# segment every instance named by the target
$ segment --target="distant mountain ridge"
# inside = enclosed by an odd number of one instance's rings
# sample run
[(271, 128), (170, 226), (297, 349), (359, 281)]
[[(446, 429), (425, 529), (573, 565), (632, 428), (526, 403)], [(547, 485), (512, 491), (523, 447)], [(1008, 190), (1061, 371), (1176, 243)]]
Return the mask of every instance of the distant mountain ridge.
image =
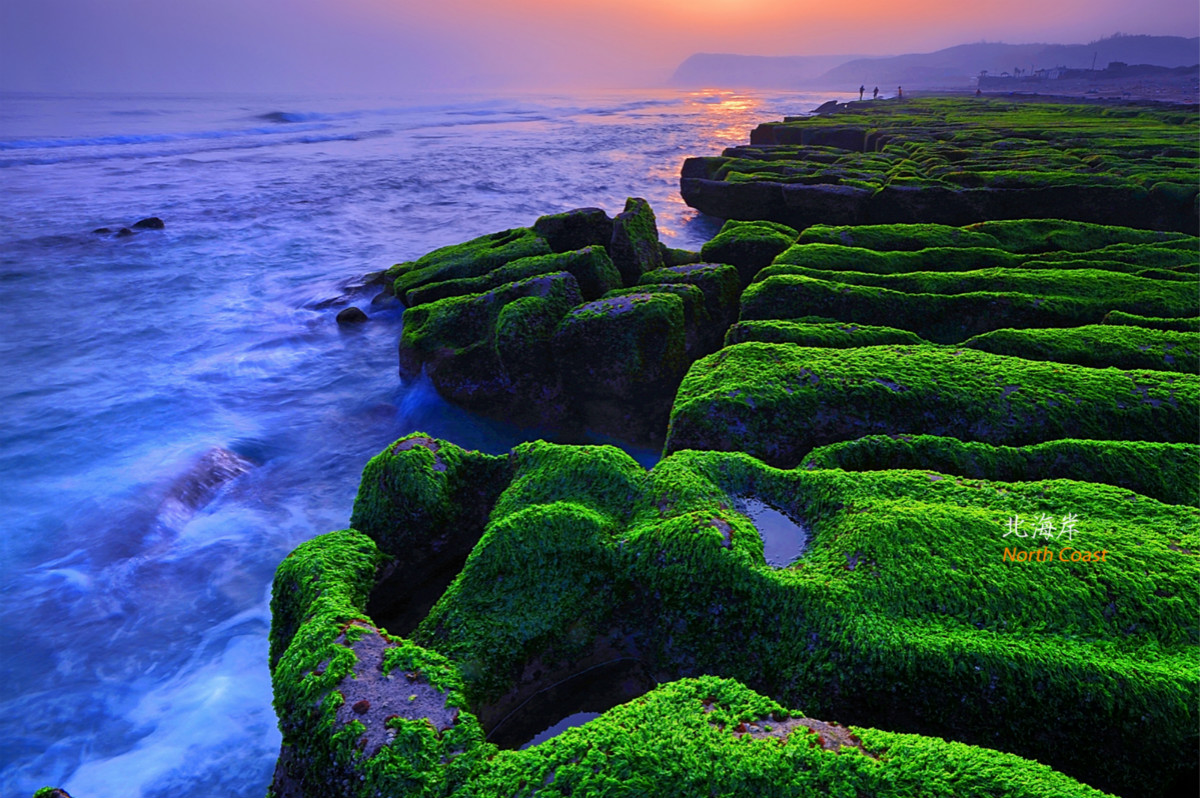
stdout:
[[(983, 42), (959, 45), (934, 52), (882, 57), (822, 56), (763, 57), (722, 54), (696, 54), (683, 61), (669, 81), (674, 86), (718, 86), (772, 88), (837, 88), (864, 85), (870, 90), (877, 85), (890, 92), (897, 84), (915, 88), (964, 87), (984, 69), (994, 75), (1019, 69), (1025, 71), (1063, 66), (1074, 69), (1095, 67), (1101, 70), (1111, 62), (1177, 67), (1200, 64), (1200, 37), (1118, 35), (1086, 44), (1011, 44)], [(834, 62), (823, 71), (817, 70), (824, 59)]]

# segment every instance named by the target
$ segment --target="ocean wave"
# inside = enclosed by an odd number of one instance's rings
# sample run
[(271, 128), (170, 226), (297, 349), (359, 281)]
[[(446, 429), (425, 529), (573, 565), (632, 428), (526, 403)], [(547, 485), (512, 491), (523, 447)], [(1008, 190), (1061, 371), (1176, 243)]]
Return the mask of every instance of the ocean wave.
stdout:
[(89, 162), (162, 158), (241, 150), (252, 150), (298, 144), (314, 144), (345, 141), (358, 141), (392, 134), (391, 130), (374, 130), (355, 133), (334, 133), (322, 135), (304, 135), (272, 139), (268, 141), (250, 141), (203, 148), (183, 147), (149, 150), (143, 149), (124, 151), (91, 152), (53, 156), (0, 158), (0, 169), (24, 166), (36, 166), (78, 162)]
[(257, 119), (283, 124), (291, 124), (318, 121), (329, 121), (340, 117), (345, 118), (345, 114), (341, 115), (313, 112), (293, 112), (275, 111), (258, 115)]
[[(278, 136), (283, 132), (276, 128), (247, 128), (173, 133), (122, 134), (82, 137), (66, 137), (19, 139), (0, 141), (0, 151), (40, 149), (56, 149), (82, 147), (111, 147), (196, 140), (200, 141), (242, 137), (265, 136)], [(302, 128), (307, 131), (316, 131), (330, 128), (329, 124), (310, 124)], [(286, 132), (297, 132), (297, 128), (291, 128)]]

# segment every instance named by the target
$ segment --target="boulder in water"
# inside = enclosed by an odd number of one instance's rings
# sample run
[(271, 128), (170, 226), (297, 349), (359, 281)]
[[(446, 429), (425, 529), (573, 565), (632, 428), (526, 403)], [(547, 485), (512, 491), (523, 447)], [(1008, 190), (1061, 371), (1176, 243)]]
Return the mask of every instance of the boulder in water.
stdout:
[(362, 310), (355, 306), (351, 306), (340, 311), (336, 316), (336, 320), (339, 325), (344, 325), (359, 324), (368, 321), (368, 317)]

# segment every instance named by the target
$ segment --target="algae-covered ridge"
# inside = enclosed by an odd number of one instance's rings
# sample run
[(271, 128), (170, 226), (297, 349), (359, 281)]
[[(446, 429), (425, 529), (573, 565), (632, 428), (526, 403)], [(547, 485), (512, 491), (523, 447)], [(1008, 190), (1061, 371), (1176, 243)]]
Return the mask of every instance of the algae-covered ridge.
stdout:
[(750, 146), (729, 148), (719, 157), (690, 158), (683, 167), (681, 191), (686, 202), (704, 212), (724, 218), (772, 220), (800, 228), (816, 223), (937, 222), (957, 224), (983, 220), (1066, 216), (1084, 221), (1197, 233), (1197, 109), (1127, 108), (1014, 102), (997, 99), (957, 100), (923, 98), (899, 102), (852, 105), (835, 113), (762, 124), (752, 133)]
[[(683, 452), (646, 472), (617, 448), (522, 444), (505, 457), (467, 453), (443, 441), (416, 435), (388, 448), (369, 465), (355, 508), (355, 527), (306, 543), (282, 564), (276, 580), (273, 614), (272, 646), (277, 707), (288, 721), (275, 794), (372, 795), (378, 790), (417, 795), (586, 794), (680, 795), (711, 788), (722, 794), (810, 794), (813, 789), (925, 795), (1089, 795), (1098, 793), (1023, 756), (1123, 794), (1154, 795), (1190, 767), (1197, 719), (1197, 511), (1098, 485), (1068, 481), (999, 483), (906, 469), (855, 474), (835, 469), (776, 470), (740, 453)], [(526, 751), (501, 750), (487, 736), (538, 690), (597, 664), (625, 662), (658, 686), (583, 726)], [(397, 638), (369, 611), (379, 603), (379, 575), (405, 563), (432, 531), (422, 523), (451, 516), (472, 544), (464, 565), (424, 620)], [(790, 569), (768, 568), (757, 531), (733, 506), (734, 496), (758, 496), (809, 524), (814, 538), (804, 557)], [(1005, 535), (1011, 517), (1077, 517), (1069, 536), (1043, 539)], [(799, 717), (842, 721), (849, 742), (831, 750)], [(1052, 549), (1059, 561), (1006, 563), (1006, 550)], [(372, 717), (375, 701), (393, 701), (388, 717)], [(425, 715), (404, 712), (411, 695)]]
[[(698, 254), (661, 246), (649, 204), (632, 197), (618, 215), (583, 207), (432, 253), (389, 270), (390, 289), (406, 306), (399, 349), (402, 374), (427, 373), (442, 395), (481, 412), (629, 438), (664, 442), (664, 458), (647, 471), (618, 448), (530, 442), (491, 456), (416, 432), (388, 446), (366, 465), (348, 528), (304, 543), (278, 567), (272, 598), (271, 675), (284, 739), (272, 796), (693, 796), (697, 795), (1160, 796), (1194, 785), (1200, 722), (1200, 333), (1200, 240), (1196, 236), (1196, 111), (927, 99), (876, 104), (759, 127), (750, 145), (685, 163), (682, 186), (687, 201), (729, 220)], [(769, 566), (750, 501), (778, 510), (805, 533), (805, 553), (785, 567)], [(599, 716), (522, 750), (533, 733), (576, 711)]]

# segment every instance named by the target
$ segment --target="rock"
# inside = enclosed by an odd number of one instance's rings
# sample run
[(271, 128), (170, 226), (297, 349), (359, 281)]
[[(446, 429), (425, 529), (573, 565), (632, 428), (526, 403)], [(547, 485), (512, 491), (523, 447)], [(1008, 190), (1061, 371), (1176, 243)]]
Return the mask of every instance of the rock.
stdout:
[(612, 235), (612, 219), (600, 208), (582, 208), (562, 213), (542, 216), (536, 220), (532, 229), (544, 238), (554, 252), (564, 252), (582, 249), (591, 246), (604, 247), (609, 243)]
[(656, 284), (647, 282), (631, 287), (617, 289), (606, 294), (604, 299), (643, 294), (671, 294), (683, 300), (685, 343), (685, 358), (689, 363), (719, 348), (724, 328), (719, 326), (719, 321), (710, 314), (704, 294), (697, 286), (680, 281)]
[(682, 383), (672, 411), (665, 452), (702, 448), (745, 452), (776, 466), (794, 467), (812, 447), (893, 431), (944, 436), (999, 445), (1019, 446), (1056, 438), (1091, 438), (1180, 442), (1194, 441), (1196, 419), (1200, 417), (1200, 376), (1148, 371), (1123, 373), (933, 346), (875, 346), (846, 349), (805, 348), (789, 344), (746, 343), (728, 347), (696, 363)]
[(147, 217), (133, 224), (132, 227), (139, 230), (144, 229), (160, 230), (165, 228), (164, 222), (159, 217)]
[[(483, 412), (541, 421), (561, 420), (566, 411), (559, 394), (557, 370), (545, 336), (570, 309), (582, 301), (577, 280), (570, 273), (558, 272), (523, 279), (482, 293), (450, 297), (406, 309), (399, 351), (402, 373), (415, 377), (424, 368), (438, 391), (447, 398)], [(511, 303), (530, 297), (545, 300), (540, 302), (522, 302), (519, 309), (510, 310), (500, 326), (502, 312)]]
[(645, 273), (641, 278), (642, 284), (687, 284), (696, 286), (702, 292), (715, 339), (710, 344), (710, 350), (717, 348), (725, 331), (737, 317), (741, 290), (741, 281), (736, 267), (726, 264), (696, 263), (669, 267)]
[(748, 284), (760, 270), (772, 262), (775, 257), (786, 250), (796, 241), (798, 234), (796, 230), (781, 224), (763, 221), (744, 221), (728, 220), (717, 235), (702, 247), (701, 256), (706, 262), (731, 264), (737, 268), (743, 285)]
[[(553, 773), (557, 793), (585, 794), (619, 778), (650, 798), (673, 795), (824, 794), (922, 794), (951, 771), (964, 794), (1020, 794), (1041, 798), (1100, 796), (1064, 772), (1134, 798), (1163, 794), (1191, 775), (1200, 707), (1185, 698), (1200, 690), (1185, 629), (1199, 611), (1190, 556), (1196, 513), (1105, 486), (1074, 482), (981, 482), (916, 471), (775, 470), (743, 454), (693, 451), (674, 454), (648, 472), (615, 447), (523, 443), (504, 456), (481, 455), (417, 433), (392, 445), (367, 470), (353, 514), (355, 527), (307, 541), (280, 564), (273, 587), (270, 663), (283, 746), (272, 794), (362, 796), (456, 783), (462, 795), (519, 793)], [(408, 588), (412, 560), (434, 568), (445, 546), (460, 564), (414, 636), (385, 634), (375, 611)], [(736, 507), (753, 498), (814, 532), (802, 559), (788, 569), (765, 564), (764, 531)], [(516, 745), (497, 729), (517, 722), (542, 729), (574, 710), (568, 699), (585, 690), (604, 714), (544, 745), (501, 755), (493, 744)], [(1073, 532), (1044, 548), (1107, 557), (1104, 561), (1005, 563), (1006, 551), (1032, 552), (1038, 539), (1004, 535), (1040, 513)], [(842, 723), (818, 721), (789, 708), (801, 699)], [(1139, 718), (1148, 712), (1162, 722), (1147, 736)], [(1109, 707), (1104, 723), (1095, 722), (1097, 701)], [(986, 739), (987, 749), (954, 741)]]
[(617, 215), (613, 221), (611, 239), (608, 251), (626, 286), (637, 285), (642, 273), (663, 267), (662, 254), (654, 214), (648, 202), (640, 198), (628, 198), (623, 212)]
[(115, 237), (120, 238), (132, 236), (135, 233), (131, 229), (126, 227), (122, 227), (116, 232)]
[(545, 239), (529, 228), (517, 228), (479, 237), (464, 243), (441, 248), (425, 255), (415, 261), (394, 265), (386, 273), (394, 282), (395, 295), (402, 297), (410, 290), (426, 284), (456, 279), (477, 277), (517, 259), (538, 255), (550, 254), (551, 250)]
[(853, 471), (901, 469), (917, 469), (978, 479), (1005, 481), (1031, 481), (1067, 479), (1118, 486), (1166, 503), (1194, 506), (1200, 503), (1200, 487), (1192, 477), (1200, 471), (1200, 445), (1193, 443), (1157, 443), (1141, 441), (1079, 440), (1056, 440), (1020, 447), (997, 446), (979, 442), (965, 442), (955, 438), (926, 435), (876, 435), (819, 447), (804, 458), (801, 468), (839, 468)]
[(630, 436), (644, 439), (661, 431), (674, 391), (687, 367), (684, 300), (672, 294), (634, 293), (584, 304), (569, 311), (554, 334), (553, 347), (561, 371), (564, 390), (581, 412), (586, 425), (606, 431), (627, 430)]
[(111, 234), (113, 232), (110, 228), (106, 227), (100, 227), (92, 231), (94, 234), (101, 235)]
[[(902, 103), (857, 103), (830, 113), (759, 125), (750, 135), (750, 146), (727, 149), (720, 158), (688, 159), (681, 170), (681, 195), (689, 205), (716, 218), (778, 221), (799, 229), (814, 224), (934, 223), (961, 225), (974, 221), (1064, 217), (1085, 222), (1200, 233), (1200, 189), (1172, 166), (1143, 157), (1141, 151), (1174, 152), (1195, 162), (1194, 133), (1181, 115), (1147, 105), (1129, 113), (1139, 120), (1127, 139), (1089, 138), (1095, 110), (1075, 105), (1027, 106), (975, 100), (971, 108), (939, 98)], [(1085, 137), (1092, 143), (1086, 153), (1070, 149)], [(1047, 112), (1055, 115), (1054, 127), (1045, 126)], [(830, 161), (829, 149), (841, 153)]]
[(662, 254), (664, 266), (677, 266), (698, 263), (702, 260), (700, 253), (693, 251), (680, 249), (670, 248), (663, 244), (660, 247)]
[(579, 250), (517, 259), (477, 276), (427, 283), (406, 293), (405, 302), (410, 307), (452, 296), (460, 296), (486, 291), (510, 282), (539, 275), (565, 271), (575, 276), (584, 299), (595, 299), (621, 284), (620, 276), (604, 248), (600, 246), (589, 246)]
[(401, 305), (400, 301), (396, 298), (392, 292), (388, 290), (384, 290), (375, 295), (371, 301), (372, 307), (377, 307), (383, 309), (395, 307)]
[(336, 316), (336, 320), (339, 325), (353, 325), (362, 323), (368, 321), (368, 316), (360, 309), (354, 306), (350, 306), (340, 311)]
[(1200, 333), (1169, 331), (1130, 326), (1100, 324), (1062, 329), (1002, 329), (975, 336), (963, 342), (962, 347), (1039, 361), (1049, 361), (1101, 368), (1116, 368), (1124, 370), (1139, 370), (1146, 369), (1194, 374), (1200, 371)]

